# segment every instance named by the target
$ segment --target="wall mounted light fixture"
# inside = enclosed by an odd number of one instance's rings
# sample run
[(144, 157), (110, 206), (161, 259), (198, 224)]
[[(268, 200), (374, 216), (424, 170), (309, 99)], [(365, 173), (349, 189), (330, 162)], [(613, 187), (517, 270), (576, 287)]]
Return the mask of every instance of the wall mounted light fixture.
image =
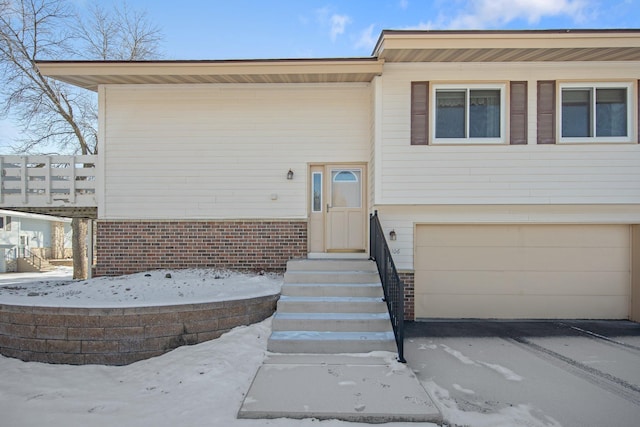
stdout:
[(292, 180), (294, 175), (294, 173), (290, 168), (289, 171), (287, 173), (287, 180)]
[(391, 230), (389, 233), (389, 237), (391, 241), (395, 241), (397, 239), (397, 235), (395, 231), (396, 230)]

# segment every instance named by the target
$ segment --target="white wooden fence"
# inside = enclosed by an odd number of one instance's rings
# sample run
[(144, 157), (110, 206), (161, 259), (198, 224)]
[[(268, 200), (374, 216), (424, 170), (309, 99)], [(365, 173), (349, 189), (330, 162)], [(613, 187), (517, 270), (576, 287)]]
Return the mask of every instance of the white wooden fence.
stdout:
[(25, 207), (47, 207), (54, 206), (77, 207), (97, 207), (96, 194), (96, 169), (97, 155), (80, 155), (78, 156), (0, 156), (0, 207), (12, 208)]

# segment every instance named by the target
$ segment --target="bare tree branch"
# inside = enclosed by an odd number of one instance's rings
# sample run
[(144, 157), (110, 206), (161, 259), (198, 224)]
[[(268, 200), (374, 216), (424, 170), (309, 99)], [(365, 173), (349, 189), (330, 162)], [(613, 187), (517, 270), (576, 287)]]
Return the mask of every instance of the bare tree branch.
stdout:
[[(44, 77), (36, 65), (39, 60), (63, 59), (136, 60), (150, 59), (158, 56), (158, 49), (162, 36), (158, 28), (152, 25), (144, 12), (133, 11), (124, 3), (110, 12), (98, 6), (91, 7), (89, 19), (83, 19), (72, 11), (72, 0), (0, 0), (0, 97), (4, 102), (0, 104), (0, 116), (16, 118), (22, 129), (22, 137), (12, 148), (18, 153), (28, 153), (51, 154), (51, 148), (55, 147), (63, 153), (97, 154), (97, 94)], [(86, 252), (81, 246), (86, 236), (86, 222), (74, 218), (74, 277), (81, 278), (86, 276)]]
[(15, 117), (23, 130), (23, 139), (13, 148), (23, 152), (31, 152), (43, 144), (48, 150), (53, 144), (63, 151), (85, 154), (97, 154), (97, 103), (95, 94), (43, 77), (36, 64), (37, 60), (60, 59), (78, 56), (77, 52), (82, 52), (82, 59), (119, 60), (143, 60), (157, 57), (159, 44), (162, 39), (161, 31), (148, 20), (146, 13), (132, 10), (125, 3), (109, 12), (96, 4), (90, 8), (88, 20), (72, 12), (70, 0), (0, 0), (0, 75), (2, 79), (0, 95), (5, 101), (0, 108), (0, 115)]
[(159, 28), (150, 22), (145, 11), (131, 10), (124, 1), (120, 6), (115, 6), (112, 13), (107, 12), (104, 8), (98, 5), (92, 5), (88, 19), (78, 19), (77, 35), (85, 43), (82, 50), (85, 59), (120, 60), (129, 61), (150, 59), (159, 57), (159, 46), (163, 38), (162, 33)]

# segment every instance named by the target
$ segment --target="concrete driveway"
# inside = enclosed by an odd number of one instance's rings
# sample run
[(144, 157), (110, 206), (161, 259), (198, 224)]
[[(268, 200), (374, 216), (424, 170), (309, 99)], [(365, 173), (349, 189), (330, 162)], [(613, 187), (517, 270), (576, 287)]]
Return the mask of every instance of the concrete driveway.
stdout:
[(640, 324), (623, 321), (439, 321), (411, 322), (406, 325), (405, 356), (408, 363), (439, 406), (448, 425), (471, 426), (544, 426), (585, 427), (589, 426), (628, 427), (640, 425)]

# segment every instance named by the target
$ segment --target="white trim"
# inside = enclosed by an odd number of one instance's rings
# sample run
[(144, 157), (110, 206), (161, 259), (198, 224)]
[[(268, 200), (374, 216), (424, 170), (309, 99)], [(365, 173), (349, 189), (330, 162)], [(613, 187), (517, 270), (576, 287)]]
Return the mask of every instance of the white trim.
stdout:
[(374, 79), (373, 85), (374, 103), (375, 112), (373, 117), (374, 135), (374, 142), (373, 151), (369, 154), (373, 156), (373, 180), (368, 182), (368, 186), (373, 186), (373, 200), (369, 200), (370, 208), (374, 205), (376, 201), (383, 201), (383, 195), (382, 187), (383, 179), (383, 161), (384, 117), (384, 106), (383, 101), (384, 93), (383, 76), (379, 76)]
[(307, 259), (369, 259), (369, 254), (366, 252), (347, 252), (343, 253), (329, 252), (325, 253), (311, 252), (307, 254)]
[(107, 88), (102, 85), (98, 87), (98, 153), (96, 167), (96, 194), (95, 194), (97, 205), (97, 218), (107, 218), (106, 191), (105, 187), (106, 183), (106, 178), (105, 176), (107, 156), (106, 142), (107, 132)]
[(8, 216), (16, 218), (25, 218), (37, 220), (57, 222), (71, 223), (72, 220), (70, 218), (66, 218), (48, 215), (42, 214), (37, 214), (15, 211), (10, 210), (0, 209), (0, 216)]
[[(563, 144), (569, 144), (582, 143), (591, 144), (595, 143), (599, 144), (614, 143), (634, 143), (633, 136), (634, 113), (636, 110), (633, 93), (633, 83), (629, 82), (561, 82), (558, 86), (558, 94), (556, 102), (557, 116), (557, 142)], [(600, 88), (613, 88), (626, 89), (627, 95), (627, 136), (623, 137), (600, 137), (594, 136), (588, 137), (562, 137), (562, 112), (563, 88), (583, 89), (596, 90)], [(592, 113), (592, 132), (595, 136), (595, 130), (596, 123), (595, 116), (596, 98), (594, 94), (591, 101)]]
[[(506, 83), (468, 84), (437, 84), (431, 84), (430, 93), (430, 109), (429, 117), (431, 133), (430, 137), (432, 145), (473, 145), (496, 144), (507, 144), (506, 131), (507, 112), (506, 105)], [(465, 134), (469, 135), (468, 105), (468, 101), (470, 90), (478, 89), (495, 90), (500, 90), (500, 138), (473, 138), (468, 136), (464, 138), (436, 138), (436, 94), (437, 90), (450, 90), (465, 90), (467, 101), (465, 112)]]
[[(354, 172), (353, 170), (342, 170), (335, 174), (332, 178), (333, 182), (359, 182), (359, 180), (357, 176)], [(343, 175), (341, 174), (346, 173), (350, 174), (353, 178), (353, 180), (341, 180), (343, 179), (337, 180), (338, 176)]]
[(97, 90), (100, 90), (100, 86), (104, 86), (110, 91), (119, 91), (128, 93), (132, 92), (155, 91), (159, 88), (166, 91), (189, 92), (202, 92), (203, 89), (213, 89), (219, 92), (244, 90), (249, 91), (278, 89), (280, 91), (291, 91), (295, 92), (301, 88), (311, 89), (326, 88), (332, 89), (353, 88), (366, 88), (371, 86), (371, 82), (322, 82), (300, 83), (293, 84), (289, 83), (173, 83), (167, 82), (165, 83), (146, 83), (142, 84), (130, 83), (125, 84), (113, 83), (106, 83), (99, 86)]

